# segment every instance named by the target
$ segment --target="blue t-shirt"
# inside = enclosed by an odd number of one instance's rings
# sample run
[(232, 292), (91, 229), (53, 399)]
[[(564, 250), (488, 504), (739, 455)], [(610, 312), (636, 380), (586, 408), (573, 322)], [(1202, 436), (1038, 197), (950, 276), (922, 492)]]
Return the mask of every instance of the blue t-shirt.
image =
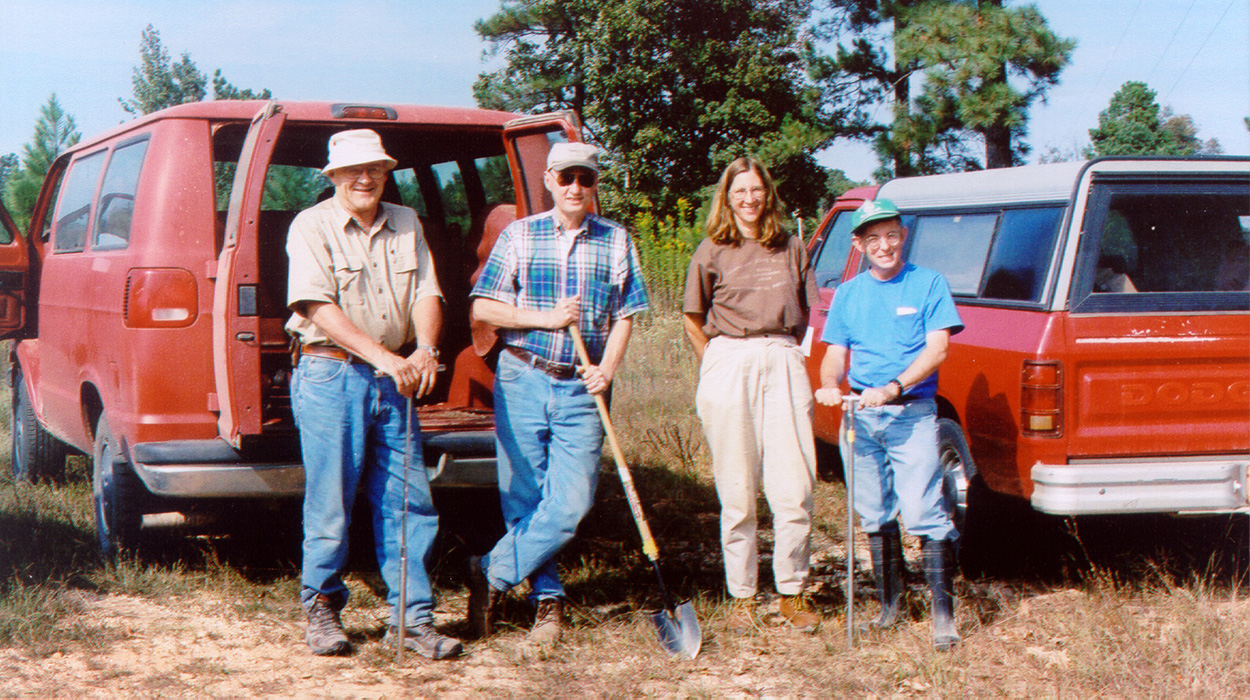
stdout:
[[(908, 263), (899, 274), (887, 281), (880, 281), (866, 271), (837, 288), (821, 339), (825, 343), (849, 348), (851, 352), (849, 379), (852, 390), (884, 386), (906, 369), (925, 348), (927, 333), (948, 328), (952, 335), (962, 330), (964, 326), (956, 308), (947, 281), (940, 273)], [(908, 388), (908, 395), (930, 398), (936, 394), (937, 372), (919, 384)]]

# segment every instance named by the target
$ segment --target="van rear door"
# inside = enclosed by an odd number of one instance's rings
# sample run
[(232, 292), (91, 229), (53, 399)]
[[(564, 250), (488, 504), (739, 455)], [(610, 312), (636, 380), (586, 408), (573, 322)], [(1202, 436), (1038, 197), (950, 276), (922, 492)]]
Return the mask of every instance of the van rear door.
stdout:
[(280, 320), (263, 319), (259, 313), (258, 225), (267, 169), (286, 117), (277, 102), (270, 102), (254, 117), (240, 153), (231, 190), (222, 249), (218, 259), (213, 310), (213, 352), (219, 434), (237, 448), (241, 446), (241, 436), (260, 434), (262, 421), (262, 346), (276, 344), (286, 347)]
[(517, 218), (552, 209), (552, 199), (543, 182), (543, 175), (546, 169), (546, 157), (552, 143), (566, 141), (580, 141), (580, 123), (575, 113), (566, 111), (514, 119), (504, 125), (504, 137), (506, 148), (512, 168), (517, 201)]
[(1088, 193), (1083, 235), (1070, 294), (1066, 332), (1069, 350), (1063, 378), (1068, 453), (1071, 460), (1156, 456), (1180, 458), (1250, 453), (1250, 284), (1246, 278), (1250, 257), (1250, 160), (1131, 163), (1113, 161), (1094, 163), (1081, 190)]
[(18, 233), (16, 225), (5, 208), (0, 203), (0, 338), (12, 336), (23, 328), (25, 319), (26, 282), (29, 270), (29, 254)]

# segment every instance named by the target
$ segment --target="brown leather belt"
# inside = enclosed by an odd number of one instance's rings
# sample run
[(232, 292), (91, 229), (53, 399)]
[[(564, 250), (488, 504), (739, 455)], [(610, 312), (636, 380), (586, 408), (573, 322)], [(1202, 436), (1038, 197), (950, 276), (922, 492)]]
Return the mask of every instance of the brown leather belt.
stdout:
[(532, 367), (536, 368), (556, 378), (563, 379), (571, 379), (577, 375), (577, 369), (576, 365), (552, 362), (523, 349), (509, 345), (504, 348), (516, 357)]
[(300, 354), (337, 360), (339, 361), (357, 364), (367, 364), (364, 360), (347, 352), (339, 347), (319, 344), (320, 345), (303, 345), (300, 350)]

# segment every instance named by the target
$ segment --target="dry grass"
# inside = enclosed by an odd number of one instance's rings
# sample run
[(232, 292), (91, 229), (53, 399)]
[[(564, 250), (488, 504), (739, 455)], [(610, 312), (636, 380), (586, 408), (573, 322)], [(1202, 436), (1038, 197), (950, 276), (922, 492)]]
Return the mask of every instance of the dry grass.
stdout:
[[(674, 659), (660, 650), (649, 623), (635, 611), (656, 604), (654, 577), (638, 550), (638, 539), (614, 471), (605, 465), (598, 502), (562, 559), (573, 604), (567, 641), (549, 651), (531, 647), (524, 638), (533, 610), (519, 595), (507, 601), (498, 635), (469, 643), (465, 660), (434, 664), (411, 658), (401, 667), (380, 641), (385, 610), (366, 546), (354, 560), (348, 582), (354, 594), (344, 618), (359, 653), (347, 659), (319, 659), (305, 652), (296, 597), (298, 552), (290, 541), (290, 513), (274, 512), (226, 533), (166, 533), (140, 554), (105, 563), (94, 554), (88, 491), (83, 485), (22, 485), (0, 478), (0, 695), (151, 696), (752, 697), (1237, 697), (1250, 688), (1250, 605), (1238, 585), (1244, 572), (1245, 524), (1242, 520), (1180, 521), (1174, 519), (1056, 522), (1022, 536), (1015, 549), (1051, 553), (1048, 566), (1016, 576), (958, 581), (963, 644), (947, 655), (931, 651), (926, 606), (913, 545), (909, 550), (911, 619), (896, 629), (864, 635), (852, 649), (844, 634), (845, 513), (842, 484), (818, 483), (812, 593), (827, 622), (815, 636), (777, 626), (773, 600), (759, 630), (740, 635), (726, 630), (717, 528), (718, 510), (693, 401), (696, 368), (674, 317), (659, 317), (638, 327), (612, 410), (660, 546), (665, 580), (674, 591), (693, 599), (704, 633), (704, 651), (693, 661)], [(464, 631), (463, 545), (454, 536), (434, 563), (438, 625), (453, 635)], [(857, 548), (859, 619), (875, 613), (863, 536)], [(472, 499), (451, 506), (470, 513), (456, 522), (472, 522)], [(766, 557), (760, 580), (771, 579)], [(772, 533), (763, 529), (764, 553)]]

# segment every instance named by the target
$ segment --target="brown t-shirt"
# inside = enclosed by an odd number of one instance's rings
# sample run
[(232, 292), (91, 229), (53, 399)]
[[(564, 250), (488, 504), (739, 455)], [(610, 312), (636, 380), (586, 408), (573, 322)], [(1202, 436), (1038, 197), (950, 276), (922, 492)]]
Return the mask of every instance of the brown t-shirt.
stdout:
[(746, 337), (770, 334), (786, 334), (801, 342), (807, 326), (809, 309), (818, 303), (818, 290), (810, 268), (803, 241), (798, 236), (789, 236), (786, 246), (771, 251), (750, 238), (739, 246), (717, 244), (710, 239), (704, 239), (692, 257), (686, 280), (683, 313), (705, 315), (704, 332), (709, 338), (717, 336)]

